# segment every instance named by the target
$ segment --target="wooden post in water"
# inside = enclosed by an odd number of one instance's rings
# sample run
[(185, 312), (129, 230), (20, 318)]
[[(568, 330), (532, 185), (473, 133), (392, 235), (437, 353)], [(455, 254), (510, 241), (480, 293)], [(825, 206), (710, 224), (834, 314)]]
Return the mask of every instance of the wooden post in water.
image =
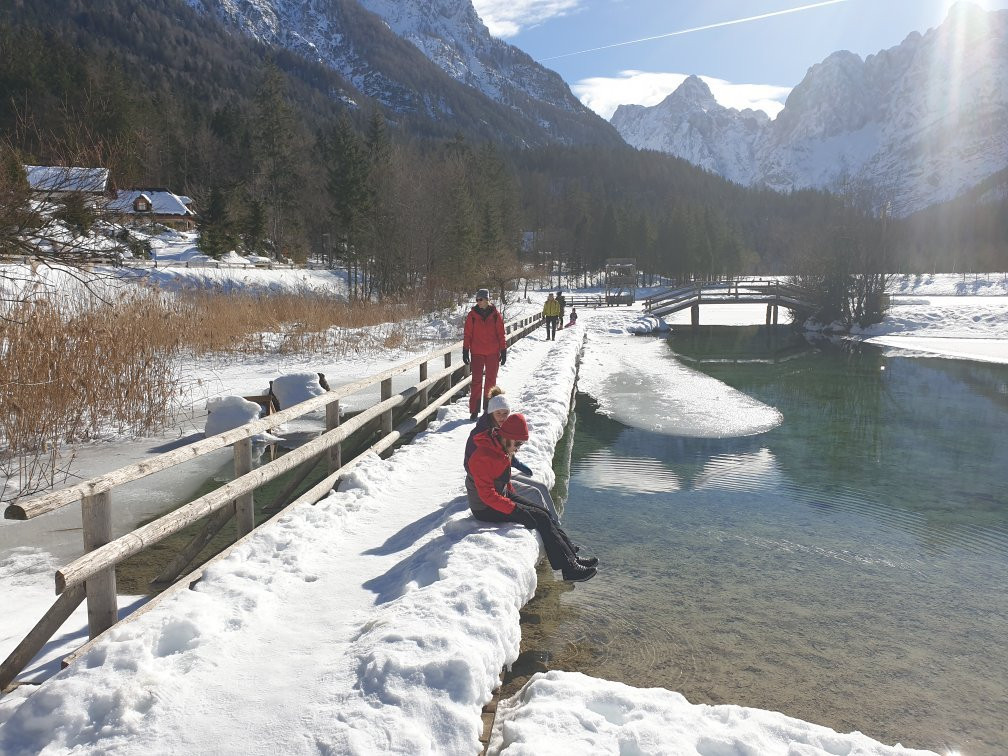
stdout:
[[(251, 532), (254, 528), (254, 493), (250, 492), (240, 496), (235, 500), (237, 533), (239, 538)], [(234, 443), (234, 470), (236, 479), (252, 471), (253, 462), (252, 455), (252, 443), (251, 438), (245, 438)]]
[[(340, 423), (340, 403), (338, 399), (326, 404), (326, 430), (329, 431), (336, 429)], [(341, 455), (341, 442), (328, 450), (328, 471), (330, 474), (342, 466)]]
[[(87, 579), (85, 584), (87, 601), (89, 637), (93, 639), (116, 623), (117, 619), (117, 605), (115, 569), (113, 565)], [(111, 492), (107, 491), (82, 498), (82, 520), (84, 545), (85, 551), (90, 552), (110, 542), (112, 538)]]
[[(392, 410), (390, 409), (382, 413), (381, 418), (381, 434), (383, 437), (389, 435), (392, 431)], [(391, 398), (392, 394), (392, 378), (387, 378), (381, 382), (381, 402)]]
[(772, 315), (773, 305), (768, 302), (766, 312), (766, 320), (765, 318), (766, 325), (771, 325), (772, 320)]
[(694, 328), (699, 325), (699, 314), (700, 310), (699, 303), (691, 305), (691, 324)]

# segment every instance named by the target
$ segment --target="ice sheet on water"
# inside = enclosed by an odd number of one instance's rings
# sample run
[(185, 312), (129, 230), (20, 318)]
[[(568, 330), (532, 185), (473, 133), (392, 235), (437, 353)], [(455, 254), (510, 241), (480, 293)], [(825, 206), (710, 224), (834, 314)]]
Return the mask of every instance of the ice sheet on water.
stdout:
[(706, 438), (718, 438), (751, 435), (764, 432), (779, 425), (783, 418), (779, 411), (756, 400), (711, 377), (680, 364), (670, 355), (663, 341), (649, 338), (615, 337), (592, 332), (589, 337), (579, 376), (579, 390), (591, 394), (599, 403), (600, 411), (627, 425), (659, 433)]

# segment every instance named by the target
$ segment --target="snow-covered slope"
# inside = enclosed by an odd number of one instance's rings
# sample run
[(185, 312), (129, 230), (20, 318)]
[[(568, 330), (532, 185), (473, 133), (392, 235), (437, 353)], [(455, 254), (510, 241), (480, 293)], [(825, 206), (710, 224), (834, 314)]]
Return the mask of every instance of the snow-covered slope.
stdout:
[(971, 3), (959, 2), (940, 26), (922, 35), (915, 32), (897, 46), (862, 59), (849, 51), (836, 52), (812, 67), (790, 95), (775, 121), (718, 105), (703, 82), (692, 76), (664, 101), (654, 107), (620, 106), (611, 121), (630, 145), (669, 152), (740, 183), (765, 185), (781, 191), (808, 187), (837, 189), (845, 183), (869, 189), (876, 204), (891, 203), (894, 211), (902, 215), (957, 196), (1008, 165), (1008, 11), (986, 11)]
[(580, 143), (620, 143), (619, 137), (611, 126), (580, 103), (559, 75), (540, 65), (520, 50), (490, 35), (469, 0), (198, 0), (186, 0), (194, 9), (214, 16), (260, 42), (290, 50), (336, 70), (365, 95), (402, 114), (420, 113), (445, 121), (467, 120), (485, 125), (485, 131), (499, 131), (505, 141)]

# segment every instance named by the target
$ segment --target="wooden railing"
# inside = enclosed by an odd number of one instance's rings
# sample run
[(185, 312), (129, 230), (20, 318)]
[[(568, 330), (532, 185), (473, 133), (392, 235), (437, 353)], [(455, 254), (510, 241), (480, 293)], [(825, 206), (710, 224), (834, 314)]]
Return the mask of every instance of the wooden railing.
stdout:
[[(87, 602), (89, 635), (92, 640), (117, 622), (116, 564), (206, 518), (205, 529), (189, 542), (155, 582), (168, 585), (177, 579), (214, 535), (234, 516), (239, 540), (254, 529), (254, 493), (259, 486), (302, 466), (275, 502), (281, 506), (312, 504), (325, 497), (367, 452), (382, 453), (420, 429), (428, 418), (471, 384), (468, 365), (453, 365), (452, 354), (462, 349), (461, 341), (374, 375), (335, 388), (322, 395), (236, 428), (55, 492), (10, 504), (4, 514), (7, 519), (28, 520), (80, 501), (85, 554), (55, 571), (55, 586), (59, 598), (0, 666), (0, 690), (12, 682), (85, 598)], [(114, 488), (229, 446), (234, 446), (234, 480), (118, 538), (111, 538)], [(307, 443), (253, 470), (252, 437), (299, 417), (324, 409), (326, 431)], [(343, 422), (340, 417), (340, 399), (380, 384), (380, 401)], [(368, 423), (378, 419), (381, 437), (348, 462), (343, 462), (343, 444), (353, 436), (366, 436)], [(508, 345), (539, 327), (542, 315), (535, 314), (506, 324)], [(327, 463), (327, 476), (291, 502), (286, 501), (320, 461)], [(393, 395), (392, 379), (413, 369), (419, 369), (419, 381)], [(394, 410), (406, 415), (394, 426)], [(443, 364), (443, 368), (430, 373), (431, 363)]]
[(644, 300), (644, 309), (648, 312), (657, 315), (669, 314), (697, 304), (708, 303), (730, 304), (735, 303), (765, 303), (802, 311), (810, 311), (814, 309), (812, 304), (806, 301), (804, 292), (798, 288), (776, 280), (760, 279), (741, 279), (719, 282), (701, 283), (657, 293)]

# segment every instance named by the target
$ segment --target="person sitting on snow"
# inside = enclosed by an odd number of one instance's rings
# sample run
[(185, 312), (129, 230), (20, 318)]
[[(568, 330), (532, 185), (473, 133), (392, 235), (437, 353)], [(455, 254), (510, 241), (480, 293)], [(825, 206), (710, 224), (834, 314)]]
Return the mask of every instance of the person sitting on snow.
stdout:
[[(559, 516), (548, 488), (545, 484), (534, 479), (532, 470), (526, 465), (519, 461), (516, 456), (512, 456), (511, 467), (519, 473), (512, 474), (511, 481), (517, 493), (548, 511), (552, 519), (559, 525)], [(498, 385), (490, 389), (487, 412), (479, 418), (468, 438), (464, 456), (464, 468), (469, 472), (469, 460), (476, 448), (475, 437), (479, 434), (500, 426), (510, 414), (510, 407), (502, 389)]]
[(551, 519), (547, 511), (517, 494), (510, 482), (511, 461), (515, 453), (528, 439), (528, 427), (523, 414), (512, 414), (500, 426), (475, 436), (476, 449), (470, 458), (466, 484), (467, 496), (471, 512), (476, 519), (486, 522), (513, 522), (538, 531), (552, 569), (562, 571), (563, 579), (570, 581), (585, 581), (597, 574), (597, 558), (579, 559), (576, 554), (577, 547), (572, 543), (560, 526)]
[(567, 325), (569, 327), (575, 325), (578, 317), (577, 313), (576, 308), (572, 306), (570, 317), (569, 321)]

